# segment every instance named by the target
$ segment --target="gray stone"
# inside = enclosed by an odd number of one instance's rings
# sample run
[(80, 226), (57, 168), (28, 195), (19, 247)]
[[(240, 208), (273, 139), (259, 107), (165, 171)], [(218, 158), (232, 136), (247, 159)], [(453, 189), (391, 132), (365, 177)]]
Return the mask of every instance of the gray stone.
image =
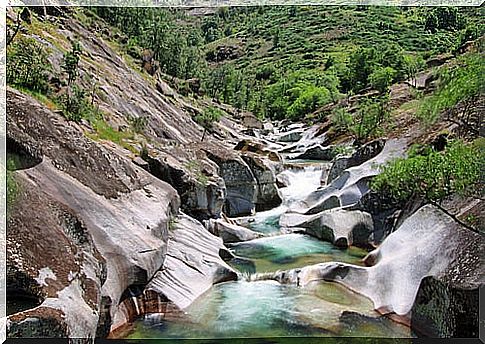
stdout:
[[(304, 267), (300, 270), (291, 270), (275, 274), (275, 278), (283, 283), (299, 283), (303, 286), (312, 281), (319, 280), (336, 281), (368, 297), (373, 301), (375, 309), (382, 313), (394, 313), (404, 322), (412, 324), (411, 319), (417, 314), (414, 325), (430, 329), (438, 334), (475, 333), (478, 329), (467, 329), (465, 323), (456, 318), (465, 311), (475, 315), (478, 311), (478, 303), (472, 301), (476, 294), (460, 295), (456, 290), (474, 290), (484, 283), (485, 268), (481, 261), (485, 253), (485, 240), (483, 236), (463, 227), (439, 209), (431, 205), (426, 205), (407, 218), (398, 229), (387, 237), (380, 247), (370, 253), (364, 260), (369, 267), (360, 267), (342, 263), (331, 262)], [(425, 277), (433, 277), (445, 286), (432, 282), (421, 282)], [(448, 313), (451, 309), (452, 320), (448, 319)], [(419, 317), (428, 323), (419, 323)], [(420, 299), (415, 298), (421, 293)]]
[(193, 301), (209, 289), (213, 284), (231, 280), (237, 280), (237, 273), (220, 258), (219, 250), (225, 249), (221, 239), (208, 232), (200, 223), (184, 215), (176, 218), (172, 228), (169, 232), (170, 244), (162, 268), (155, 275), (145, 289), (165, 296), (181, 309), (188, 307)]
[(211, 219), (205, 222), (206, 228), (213, 234), (221, 238), (224, 243), (232, 243), (251, 240), (264, 236), (261, 233), (255, 232), (247, 228), (234, 224), (232, 224), (221, 219)]
[(298, 154), (292, 157), (294, 159), (298, 159), (319, 160), (329, 161), (331, 160), (337, 155), (334, 146), (329, 146), (323, 147), (320, 145), (316, 145), (312, 147), (310, 147), (303, 153), (302, 154)]
[(379, 166), (394, 158), (403, 156), (406, 148), (406, 139), (393, 139), (386, 142), (385, 146), (380, 154), (360, 165), (348, 168), (342, 172), (340, 176), (324, 187), (320, 187), (301, 202), (291, 207), (290, 211), (305, 214), (315, 214), (319, 212), (337, 207), (346, 207), (354, 205), (362, 198), (362, 196), (369, 192), (368, 180), (379, 173)]
[(305, 232), (320, 239), (330, 242), (339, 247), (347, 247), (352, 245), (365, 247), (369, 247), (369, 237), (373, 230), (373, 221), (371, 216), (367, 213), (359, 211), (350, 211), (342, 209), (331, 209), (312, 215), (306, 215), (287, 213), (282, 215), (279, 222), (281, 227), (298, 227), (305, 228)]
[(327, 184), (331, 183), (335, 179), (342, 174), (345, 169), (363, 164), (365, 162), (374, 158), (381, 153), (384, 148), (385, 144), (385, 140), (379, 139), (370, 142), (357, 149), (354, 153), (347, 157), (341, 157), (336, 160), (332, 166), (329, 173), (327, 180)]

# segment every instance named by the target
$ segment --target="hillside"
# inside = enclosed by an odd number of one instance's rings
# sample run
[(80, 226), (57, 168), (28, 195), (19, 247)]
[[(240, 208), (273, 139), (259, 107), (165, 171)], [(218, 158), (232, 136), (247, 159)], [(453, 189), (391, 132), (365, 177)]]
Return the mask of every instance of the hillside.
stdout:
[[(253, 111), (257, 116), (281, 119), (286, 117), (301, 118), (322, 106), (348, 94), (354, 94), (371, 85), (371, 74), (386, 67), (391, 82), (403, 81), (426, 68), (425, 61), (443, 54), (455, 53), (465, 42), (476, 39), (484, 33), (483, 23), (479, 20), (484, 15), (483, 8), (419, 8), (332, 6), (278, 6), (272, 7), (221, 8), (208, 15), (193, 15), (191, 11), (178, 10), (153, 12), (149, 9), (138, 9), (134, 12), (123, 9), (96, 9), (97, 13), (116, 26), (126, 35), (124, 40), (133, 56), (137, 56), (136, 44), (157, 51), (161, 70), (171, 76), (183, 79), (198, 78), (201, 86), (198, 91), (241, 109)], [(158, 18), (165, 23), (158, 28), (158, 44), (148, 33), (151, 18)], [(180, 36), (186, 39), (175, 40)]]

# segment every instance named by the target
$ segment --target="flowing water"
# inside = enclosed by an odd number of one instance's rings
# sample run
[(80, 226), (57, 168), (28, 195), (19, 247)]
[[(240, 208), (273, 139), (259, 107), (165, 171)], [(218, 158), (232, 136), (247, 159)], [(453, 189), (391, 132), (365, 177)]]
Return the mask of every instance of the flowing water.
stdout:
[(257, 276), (263, 276), (267, 273), (331, 261), (338, 261), (359, 265), (367, 252), (354, 247), (344, 250), (338, 249), (329, 243), (318, 240), (307, 235), (294, 233), (283, 233), (278, 225), (279, 217), (287, 210), (289, 205), (302, 199), (320, 186), (321, 166), (310, 165), (296, 171), (292, 170), (285, 171), (288, 183), (287, 187), (280, 189), (284, 204), (274, 209), (256, 214), (248, 224), (250, 228), (268, 235), (262, 238), (227, 246), (238, 257), (229, 263), (242, 273), (239, 281), (222, 283), (215, 286), (199, 298), (184, 311), (185, 315), (176, 321), (165, 321), (155, 314), (147, 315), (135, 322), (133, 331), (128, 338), (226, 338), (269, 337), (332, 337), (336, 336), (353, 337), (407, 337), (411, 335), (409, 329), (377, 314), (370, 300), (336, 283), (324, 282), (313, 282), (303, 288), (292, 285), (284, 285), (272, 280), (259, 280)]

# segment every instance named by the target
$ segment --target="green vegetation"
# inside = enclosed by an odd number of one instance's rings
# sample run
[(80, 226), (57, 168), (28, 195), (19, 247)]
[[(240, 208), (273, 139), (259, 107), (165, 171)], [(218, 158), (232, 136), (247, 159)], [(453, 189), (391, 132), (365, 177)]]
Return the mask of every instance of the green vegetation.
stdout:
[(178, 222), (176, 218), (175, 217), (171, 217), (169, 221), (168, 226), (169, 231), (174, 231), (177, 227), (177, 222)]
[(196, 115), (194, 119), (196, 122), (204, 128), (203, 137), (202, 135), (201, 142), (204, 140), (207, 131), (211, 131), (215, 122), (219, 121), (222, 116), (223, 116), (223, 112), (219, 109), (215, 107), (211, 106), (207, 108), (206, 108), (203, 113)]
[(326, 6), (263, 7), (221, 8), (214, 10), (214, 14), (202, 16), (191, 15), (190, 11), (149, 8), (97, 8), (92, 11), (123, 32), (126, 36), (121, 38), (129, 54), (144, 60), (143, 49), (150, 49), (162, 72), (181, 79), (199, 78), (202, 92), (210, 97), (252, 112), (261, 117), (301, 119), (319, 108), (337, 100), (341, 94), (356, 93), (370, 86), (385, 94), (391, 83), (415, 76), (424, 66), (424, 60), (437, 54), (454, 51), (466, 41), (480, 36), (484, 31), (480, 16), (483, 9), (459, 8), (415, 8), (347, 6), (343, 7)]
[(357, 109), (354, 113), (349, 113), (344, 107), (336, 107), (332, 113), (330, 119), (335, 130), (352, 135), (358, 142), (364, 142), (369, 139), (374, 138), (382, 134), (383, 130), (383, 126), (389, 118), (390, 114), (389, 103), (389, 96), (385, 95), (369, 98), (365, 98), (359, 102)]
[(423, 197), (427, 202), (440, 203), (446, 196), (453, 194), (483, 196), (483, 181), (481, 177), (485, 166), (485, 143), (482, 137), (471, 144), (467, 144), (461, 141), (454, 141), (448, 144), (444, 151), (436, 151), (429, 147), (418, 149), (412, 149), (408, 157), (397, 159), (384, 166), (381, 173), (372, 180), (371, 187), (375, 190), (380, 191), (390, 195), (397, 200), (403, 201), (417, 197)]
[(457, 8), (451, 7), (436, 7), (427, 12), (425, 18), (425, 29), (429, 31), (435, 33), (438, 29), (447, 30), (454, 30), (463, 28), (464, 24), (464, 18), (459, 15)]
[(17, 87), (25, 88), (37, 93), (46, 94), (48, 90), (48, 73), (52, 68), (47, 58), (48, 53), (44, 47), (33, 38), (29, 38), (24, 36), (18, 36), (7, 49), (7, 67), (6, 69), (7, 83)]
[(380, 67), (374, 70), (369, 76), (370, 85), (381, 93), (386, 93), (391, 85), (394, 79), (397, 72), (391, 67)]
[(9, 158), (7, 161), (7, 165), (5, 170), (6, 174), (6, 186), (7, 190), (6, 194), (7, 204), (7, 213), (14, 203), (17, 197), (20, 190), (19, 185), (15, 179), (13, 173), (14, 170), (16, 169), (17, 163), (15, 159)]
[(431, 96), (423, 99), (417, 113), (418, 118), (426, 124), (430, 124), (434, 123), (442, 112), (455, 106), (460, 102), (478, 95), (484, 91), (483, 75), (485, 75), (485, 66), (482, 55), (478, 53), (469, 53), (458, 58), (458, 62), (450, 68), (443, 68), (438, 71), (438, 86), (436, 92)]
[(122, 30), (127, 37), (124, 43), (131, 56), (141, 59), (148, 57), (149, 53), (144, 53), (142, 48), (149, 49), (153, 52), (153, 58), (159, 62), (159, 67), (161, 71), (172, 76), (185, 79), (198, 77), (203, 68), (205, 62), (202, 58), (201, 47), (203, 39), (201, 30), (190, 25), (179, 25), (178, 19), (184, 18), (180, 12), (158, 8), (124, 7), (97, 7), (92, 10), (112, 25)]
[(147, 117), (143, 116), (139, 117), (128, 116), (128, 120), (130, 124), (132, 130), (136, 133), (142, 133), (145, 129), (147, 125), (148, 121)]
[(66, 119), (77, 122), (82, 121), (80, 120), (88, 114), (86, 113), (93, 111), (92, 107), (88, 100), (86, 91), (78, 85), (74, 84), (79, 74), (78, 70), (81, 52), (81, 47), (79, 41), (73, 41), (71, 44), (71, 50), (64, 53), (64, 55), (61, 67), (65, 74), (67, 74), (67, 87), (65, 92), (59, 97), (58, 101), (60, 102), (63, 113)]

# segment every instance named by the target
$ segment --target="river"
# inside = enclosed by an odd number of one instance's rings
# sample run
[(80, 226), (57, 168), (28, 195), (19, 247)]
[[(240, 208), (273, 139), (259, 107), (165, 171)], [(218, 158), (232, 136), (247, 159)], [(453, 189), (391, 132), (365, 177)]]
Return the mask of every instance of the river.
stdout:
[(336, 283), (326, 282), (313, 282), (303, 288), (295, 285), (283, 285), (266, 277), (273, 272), (301, 267), (313, 264), (332, 261), (344, 262), (362, 266), (361, 259), (368, 253), (364, 250), (354, 247), (343, 250), (304, 234), (284, 232), (279, 226), (279, 217), (293, 204), (300, 201), (319, 187), (323, 165), (301, 161), (298, 167), (290, 168), (284, 172), (288, 185), (280, 190), (283, 201), (282, 205), (271, 210), (258, 213), (242, 222), (251, 229), (265, 234), (265, 237), (227, 246), (236, 257), (229, 263), (240, 272), (239, 281), (217, 284), (184, 310), (184, 315), (174, 320), (168, 321), (163, 319), (157, 314), (148, 314), (136, 321), (128, 338), (132, 339), (149, 338), (214, 338), (309, 337), (412, 337), (410, 329), (374, 312), (372, 302), (364, 296), (355, 293)]

